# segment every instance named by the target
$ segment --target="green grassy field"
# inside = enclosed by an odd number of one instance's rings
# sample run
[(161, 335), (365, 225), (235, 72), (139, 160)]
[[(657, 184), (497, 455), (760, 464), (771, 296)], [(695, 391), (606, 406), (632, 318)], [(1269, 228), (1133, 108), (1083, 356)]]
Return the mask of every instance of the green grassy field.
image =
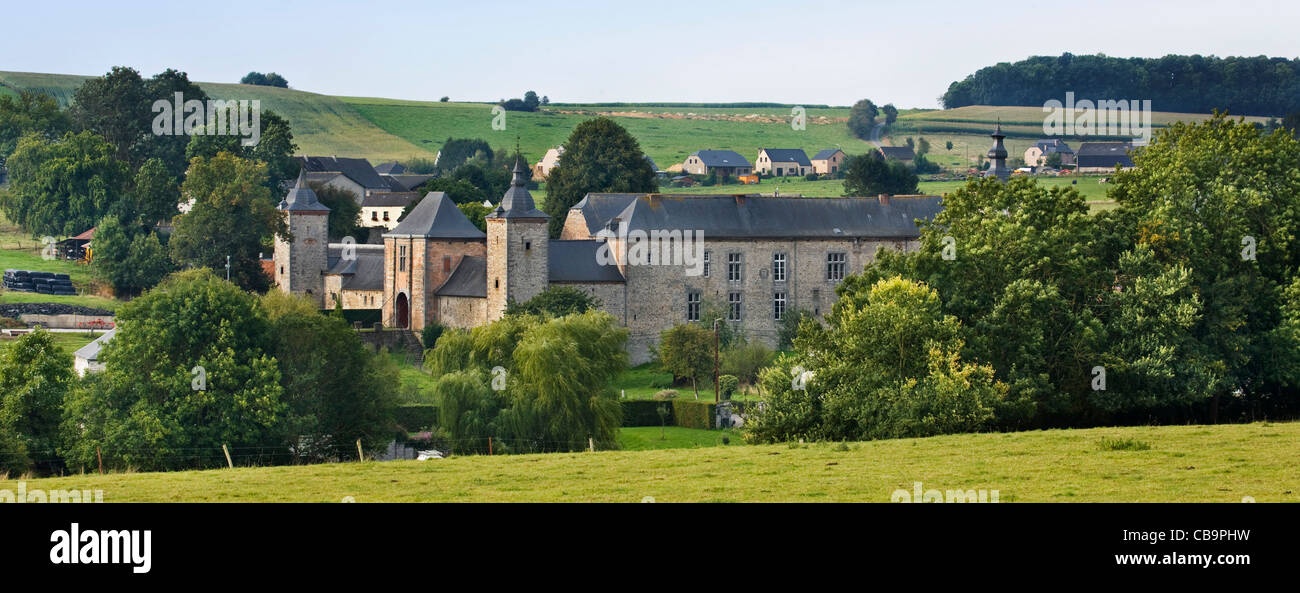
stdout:
[[(928, 490), (997, 490), (1000, 502), (1241, 502), (1245, 496), (1260, 502), (1300, 501), (1300, 467), (1292, 461), (1300, 445), (1300, 423), (1258, 423), (1243, 425), (1141, 427), (978, 434), (840, 444), (724, 446), (660, 450), (506, 456), (471, 456), (421, 462), (375, 462), (164, 473), (89, 474), (27, 481), (26, 489), (102, 489), (105, 502), (342, 502), (346, 496), (360, 502), (639, 502), (650, 496), (657, 502), (888, 502), (896, 489), (911, 492), (918, 481)], [(1141, 446), (1114, 449), (1102, 446), (1104, 439), (1129, 439)], [(17, 480), (0, 481), (0, 489), (17, 490)]]
[[(660, 190), (665, 193), (692, 194), (728, 194), (759, 193), (765, 195), (801, 195), (805, 197), (834, 197), (844, 195), (843, 180), (825, 180), (809, 181), (802, 178), (763, 179), (759, 184), (743, 185), (739, 184), (717, 185), (709, 187), (675, 188), (665, 187)], [(1035, 177), (1037, 183), (1047, 186), (1066, 186), (1075, 188), (1095, 209), (1114, 207), (1107, 195), (1107, 185), (1100, 183), (1101, 176)], [(940, 196), (953, 191), (964, 185), (966, 181), (950, 181), (928, 182), (923, 181), (918, 185), (922, 194)]]
[[(672, 449), (690, 449), (706, 447), (731, 446), (744, 446), (742, 435), (736, 430), (708, 430), (669, 426), (665, 427), (624, 427), (620, 429), (618, 442), (623, 451), (634, 451)], [(724, 443), (724, 437), (728, 442)]]
[(124, 301), (87, 294), (95, 289), (90, 269), (84, 264), (60, 259), (46, 260), (42, 257), (42, 244), (0, 214), (0, 269), (20, 269), (68, 274), (75, 287), (81, 294), (73, 296), (53, 295), (7, 291), (0, 287), (0, 303), (56, 303), (94, 307), (113, 311)]
[[(367, 157), (376, 161), (403, 158), (415, 155), (430, 157), (431, 153), (375, 126), (339, 98), (290, 89), (261, 86), (199, 82), (200, 86), (214, 99), (231, 100), (260, 100), (262, 110), (271, 110), (289, 119), (300, 154), (354, 156)], [(72, 75), (0, 72), (0, 84), (11, 89), (35, 90), (52, 95), (65, 105), (71, 100), (73, 92), (88, 77)]]
[[(74, 332), (57, 332), (53, 333), (55, 343), (68, 353), (71, 354), (92, 341), (100, 335), (99, 333)], [(14, 340), (4, 339), (0, 339), (0, 352)]]

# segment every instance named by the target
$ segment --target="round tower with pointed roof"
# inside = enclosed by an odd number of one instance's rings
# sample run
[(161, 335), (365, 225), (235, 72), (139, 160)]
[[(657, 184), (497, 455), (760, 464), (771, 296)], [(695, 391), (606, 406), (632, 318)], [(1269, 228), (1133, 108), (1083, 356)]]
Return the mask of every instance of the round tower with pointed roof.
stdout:
[(330, 209), (321, 203), (306, 182), (304, 173), (300, 173), (299, 179), (276, 208), (284, 214), (292, 241), (276, 236), (274, 247), (275, 281), (282, 291), (307, 296), (324, 308), (324, 271), (328, 269), (328, 216)]
[(535, 203), (527, 188), (527, 170), (517, 158), (510, 187), (495, 210), (486, 216), (487, 236), (487, 320), (492, 321), (502, 317), (509, 302), (523, 302), (547, 289), (549, 281), (549, 216), (536, 208)]

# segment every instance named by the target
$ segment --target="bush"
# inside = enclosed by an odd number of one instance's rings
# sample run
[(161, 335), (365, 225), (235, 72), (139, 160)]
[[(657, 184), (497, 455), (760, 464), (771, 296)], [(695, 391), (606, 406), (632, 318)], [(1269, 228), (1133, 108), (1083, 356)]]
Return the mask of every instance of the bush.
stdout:
[(681, 427), (703, 429), (714, 429), (717, 406), (713, 403), (699, 402), (691, 400), (672, 400), (672, 416), (675, 420), (675, 425)]
[(435, 322), (429, 322), (422, 330), (420, 336), (421, 342), (425, 349), (433, 348), (437, 341), (444, 331), (445, 327), (439, 323)]
[(739, 381), (737, 377), (733, 375), (728, 374), (726, 375), (721, 375), (718, 379), (718, 388), (722, 399), (729, 399), (739, 385)]
[(758, 375), (761, 370), (771, 364), (774, 358), (774, 352), (764, 344), (759, 342), (744, 342), (726, 350), (721, 355), (721, 372), (736, 377), (740, 383), (751, 385), (757, 382)]
[(664, 389), (654, 394), (653, 399), (657, 401), (669, 401), (677, 398), (678, 392), (673, 389)]
[(805, 175), (805, 179), (808, 181), (815, 181), (819, 180), (820, 176), (815, 172), (811, 172)]
[(31, 466), (27, 448), (18, 435), (8, 428), (0, 424), (0, 475), (8, 474), (12, 477), (24, 474)]
[[(661, 426), (661, 421), (658, 412), (659, 408), (666, 403), (653, 400), (623, 400), (621, 404), (623, 417), (622, 426), (631, 427), (654, 426)], [(675, 421), (672, 416), (673, 406), (667, 405), (670, 415), (666, 424), (674, 425)]]
[(438, 425), (438, 407), (432, 404), (404, 404), (396, 408), (395, 415), (395, 423), (406, 431), (411, 432), (428, 429)]
[(25, 323), (19, 320), (7, 317), (0, 317), (0, 328), (13, 329), (27, 328)]

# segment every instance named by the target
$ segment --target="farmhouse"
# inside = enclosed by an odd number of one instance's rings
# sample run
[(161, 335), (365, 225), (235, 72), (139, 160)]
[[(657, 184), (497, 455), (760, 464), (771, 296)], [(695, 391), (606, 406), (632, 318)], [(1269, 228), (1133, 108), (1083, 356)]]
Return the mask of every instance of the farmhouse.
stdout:
[(419, 192), (393, 192), (373, 193), (362, 199), (360, 215), (361, 225), (369, 227), (382, 227), (389, 230), (397, 226), (398, 220), (405, 209), (411, 202), (419, 198)]
[(895, 160), (910, 163), (915, 159), (915, 153), (911, 146), (902, 146), (898, 147), (888, 146), (880, 146), (878, 149), (879, 154), (887, 160)]
[(1135, 167), (1130, 155), (1133, 148), (1130, 142), (1085, 142), (1080, 145), (1077, 156), (1077, 170), (1081, 173), (1100, 173), (1111, 172), (1118, 166), (1125, 169)]
[(821, 150), (812, 157), (811, 162), (814, 172), (823, 175), (834, 175), (838, 173), (843, 161), (846, 157), (845, 153), (839, 148)]
[(1024, 161), (1026, 165), (1034, 167), (1046, 166), (1046, 158), (1052, 154), (1059, 154), (1061, 158), (1061, 165), (1066, 166), (1075, 164), (1075, 153), (1066, 142), (1060, 139), (1040, 139), (1032, 146), (1027, 149), (1024, 154)]
[(811, 172), (813, 167), (806, 154), (802, 149), (780, 149), (760, 148), (755, 163), (755, 171), (779, 177), (786, 176), (802, 176)]
[(687, 157), (683, 164), (683, 169), (686, 173), (694, 175), (706, 175), (716, 172), (719, 178), (732, 177), (752, 173), (752, 166), (745, 158), (738, 153), (728, 150), (700, 150)]
[(77, 350), (74, 354), (74, 370), (78, 375), (83, 377), (88, 373), (101, 372), (104, 368), (104, 364), (99, 358), (101, 350), (115, 335), (117, 329), (111, 329), (100, 336), (93, 341)]
[[(568, 286), (591, 294), (629, 333), (629, 354), (634, 363), (646, 362), (662, 331), (680, 323), (702, 321), (707, 310), (725, 310), (724, 320), (749, 338), (776, 346), (781, 320), (798, 308), (819, 317), (831, 309), (837, 284), (875, 258), (878, 249), (916, 250), (919, 236), (916, 221), (930, 219), (942, 208), (938, 197), (818, 198), (769, 198), (741, 195), (590, 194), (568, 211), (559, 240), (548, 238), (549, 216), (538, 210), (527, 188), (527, 170), (517, 162), (511, 187), (487, 218), (487, 233), (478, 230), (443, 192), (430, 192), (400, 224), (383, 234), (383, 246), (328, 244), (325, 221), (328, 213), (301, 178), (279, 207), (287, 218), (293, 241), (277, 240), (275, 254), (276, 280), (281, 290), (314, 297), (322, 307), (341, 301), (344, 308), (381, 310), (384, 326), (418, 331), (433, 321), (450, 327), (471, 328), (501, 318), (509, 301), (522, 302), (553, 286)], [(648, 235), (683, 236), (689, 233), (703, 240), (679, 262), (636, 259), (635, 254)]]

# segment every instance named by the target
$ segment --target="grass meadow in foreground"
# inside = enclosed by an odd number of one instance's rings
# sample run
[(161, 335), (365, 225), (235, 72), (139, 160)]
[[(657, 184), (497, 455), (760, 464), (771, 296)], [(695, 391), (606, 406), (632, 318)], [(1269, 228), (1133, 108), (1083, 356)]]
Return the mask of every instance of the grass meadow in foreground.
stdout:
[[(867, 442), (704, 447), (683, 449), (505, 456), (472, 456), (426, 461), (349, 463), (165, 473), (126, 473), (27, 480), (26, 489), (103, 489), (105, 502), (341, 502), (346, 496), (364, 502), (639, 502), (648, 496), (659, 502), (888, 502), (895, 490), (912, 490), (917, 481), (926, 489), (998, 489), (1000, 502), (1241, 502), (1245, 496), (1260, 502), (1300, 501), (1300, 467), (1293, 462), (1300, 445), (1300, 422), (1233, 425), (1106, 428), (961, 435)], [(1109, 448), (1101, 443), (1129, 439), (1150, 446)], [(17, 490), (17, 479), (0, 481), (0, 489)]]

